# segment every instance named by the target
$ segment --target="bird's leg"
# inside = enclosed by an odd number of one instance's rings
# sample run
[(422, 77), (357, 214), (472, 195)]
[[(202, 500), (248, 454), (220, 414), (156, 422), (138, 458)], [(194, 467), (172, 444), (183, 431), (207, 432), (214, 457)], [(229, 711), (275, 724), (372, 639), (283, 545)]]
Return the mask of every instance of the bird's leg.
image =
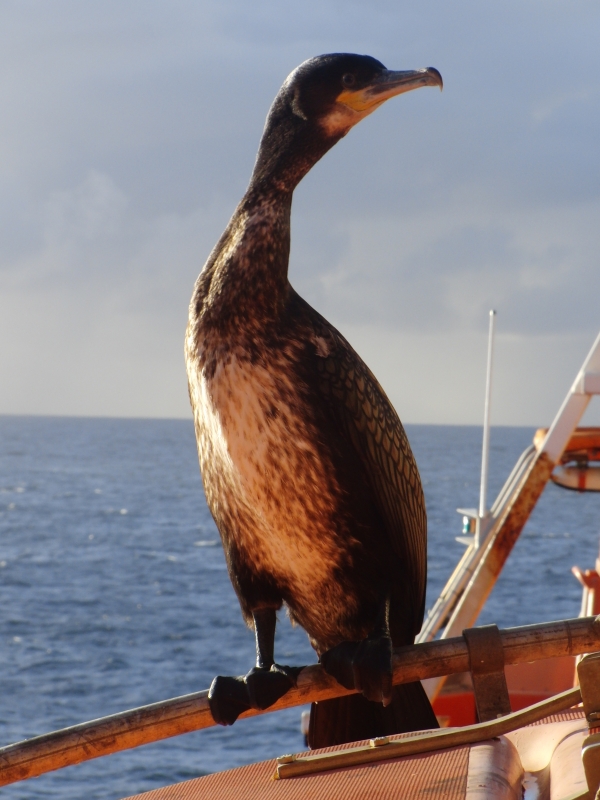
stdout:
[(269, 670), (274, 662), (274, 646), (276, 623), (276, 614), (275, 609), (269, 608), (254, 610), (253, 615), (255, 630), (256, 652), (256, 669), (262, 669)]
[(264, 608), (253, 611), (256, 645), (256, 665), (245, 677), (251, 706), (256, 709), (263, 710), (271, 706), (291, 688), (296, 685), (297, 669), (279, 665), (274, 662), (274, 644), (276, 624), (276, 611), (272, 608)]
[(365, 640), (358, 642), (343, 642), (323, 654), (320, 660), (324, 669), (346, 688), (359, 690), (368, 700), (380, 702), (386, 707), (392, 700), (392, 644), (389, 627), (389, 593), (380, 607), (373, 629)]
[(218, 675), (213, 681), (210, 688), (208, 698), (212, 716), (218, 724), (227, 725), (233, 724), (239, 715), (250, 708), (263, 710), (271, 706), (295, 684), (299, 670), (274, 664), (274, 643), (276, 623), (276, 611), (272, 607), (253, 611), (256, 645), (256, 665), (245, 676), (237, 678)]

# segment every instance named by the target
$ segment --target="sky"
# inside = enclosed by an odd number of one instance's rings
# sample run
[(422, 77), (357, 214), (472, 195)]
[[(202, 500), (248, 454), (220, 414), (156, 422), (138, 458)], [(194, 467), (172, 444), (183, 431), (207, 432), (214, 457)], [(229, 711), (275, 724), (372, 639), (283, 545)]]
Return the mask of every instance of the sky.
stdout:
[[(428, 88), (394, 98), (349, 133), (303, 180), (294, 197), (290, 278), (295, 289), (342, 331), (374, 371), (406, 423), (477, 424), (482, 423), (489, 308), (498, 311), (492, 423), (548, 426), (600, 328), (600, 6), (591, 0), (508, 0), (498, 3), (385, 0), (305, 0), (301, 3), (182, 0), (0, 0), (0, 413), (164, 417), (190, 417), (182, 347), (188, 303), (197, 274), (246, 188), (268, 107), (287, 74), (306, 58), (331, 51), (371, 54), (393, 70), (434, 66), (444, 75), (444, 92)], [(586, 420), (600, 424), (597, 397)]]

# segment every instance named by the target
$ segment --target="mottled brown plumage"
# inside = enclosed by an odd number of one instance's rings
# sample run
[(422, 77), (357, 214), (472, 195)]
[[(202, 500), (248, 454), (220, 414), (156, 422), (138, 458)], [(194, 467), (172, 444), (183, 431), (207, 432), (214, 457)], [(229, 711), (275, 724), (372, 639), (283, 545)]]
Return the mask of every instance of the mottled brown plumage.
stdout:
[[(295, 293), (288, 281), (291, 200), (294, 187), (315, 162), (358, 121), (389, 96), (422, 85), (442, 85), (438, 72), (389, 73), (379, 62), (364, 56), (334, 55), (309, 60), (288, 78), (270, 110), (250, 187), (199, 277), (192, 298), (186, 344), (186, 360), (201, 468), (207, 501), (222, 536), (229, 572), (246, 620), (257, 627), (258, 667), (267, 671), (273, 662), (274, 611), (285, 603), (292, 619), (304, 627), (327, 669), (344, 681), (334, 661), (346, 659), (344, 642), (371, 642), (351, 658), (354, 680), (368, 698), (391, 702), (389, 636), (395, 645), (412, 642), (422, 623), (426, 576), (426, 519), (424, 499), (417, 467), (401, 422), (375, 377), (341, 334)], [(252, 703), (261, 702), (253, 681), (265, 678), (255, 672), (247, 678)], [(216, 688), (214, 713), (229, 723), (236, 713), (220, 710)], [(388, 721), (387, 726), (398, 730), (405, 723)]]
[(334, 344), (326, 358), (316, 360), (319, 377), (319, 388), (331, 406), (340, 426), (352, 443), (354, 451), (358, 453), (385, 526), (386, 535), (394, 555), (401, 563), (401, 571), (392, 585), (391, 619), (392, 639), (399, 644), (414, 637), (420, 629), (424, 611), (427, 563), (427, 522), (424, 496), (417, 466), (404, 429), (395, 410), (373, 374), (340, 333), (310, 308), (317, 331), (321, 327), (329, 332)]

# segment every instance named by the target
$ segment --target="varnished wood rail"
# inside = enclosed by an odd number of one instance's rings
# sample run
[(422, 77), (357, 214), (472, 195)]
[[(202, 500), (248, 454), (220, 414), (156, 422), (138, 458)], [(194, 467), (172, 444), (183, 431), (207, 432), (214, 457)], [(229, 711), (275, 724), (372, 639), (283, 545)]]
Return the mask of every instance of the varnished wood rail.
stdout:
[[(0, 785), (6, 785), (95, 758), (215, 725), (209, 708), (206, 690), (94, 720), (0, 748)], [(589, 617), (500, 630), (506, 665), (528, 662), (553, 657), (600, 651), (600, 618)], [(394, 684), (400, 684), (469, 670), (469, 657), (465, 639), (463, 636), (394, 649)], [(248, 717), (353, 693), (339, 685), (316, 664), (304, 668), (298, 678), (297, 685), (265, 712), (250, 710), (241, 716)]]

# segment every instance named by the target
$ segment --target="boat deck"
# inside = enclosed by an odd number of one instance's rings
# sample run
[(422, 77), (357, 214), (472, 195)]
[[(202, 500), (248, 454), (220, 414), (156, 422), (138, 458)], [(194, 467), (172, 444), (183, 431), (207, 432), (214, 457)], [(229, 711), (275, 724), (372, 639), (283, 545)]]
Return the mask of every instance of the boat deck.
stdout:
[[(510, 737), (501, 737), (474, 745), (457, 747), (432, 753), (405, 757), (378, 763), (351, 767), (317, 774), (275, 780), (276, 768), (275, 759), (199, 778), (134, 796), (127, 800), (265, 800), (389, 800), (401, 796), (405, 800), (484, 800), (500, 800), (519, 797), (525, 765)], [(574, 709), (551, 717), (535, 726), (561, 725), (565, 735), (572, 736), (575, 728), (581, 728), (581, 735), (588, 732), (582, 709)], [(311, 752), (311, 755), (355, 747), (355, 743)], [(560, 734), (548, 755), (549, 764), (553, 751), (562, 739)], [(404, 735), (399, 735), (391, 739), (401, 739)], [(571, 775), (577, 784), (577, 776)]]

